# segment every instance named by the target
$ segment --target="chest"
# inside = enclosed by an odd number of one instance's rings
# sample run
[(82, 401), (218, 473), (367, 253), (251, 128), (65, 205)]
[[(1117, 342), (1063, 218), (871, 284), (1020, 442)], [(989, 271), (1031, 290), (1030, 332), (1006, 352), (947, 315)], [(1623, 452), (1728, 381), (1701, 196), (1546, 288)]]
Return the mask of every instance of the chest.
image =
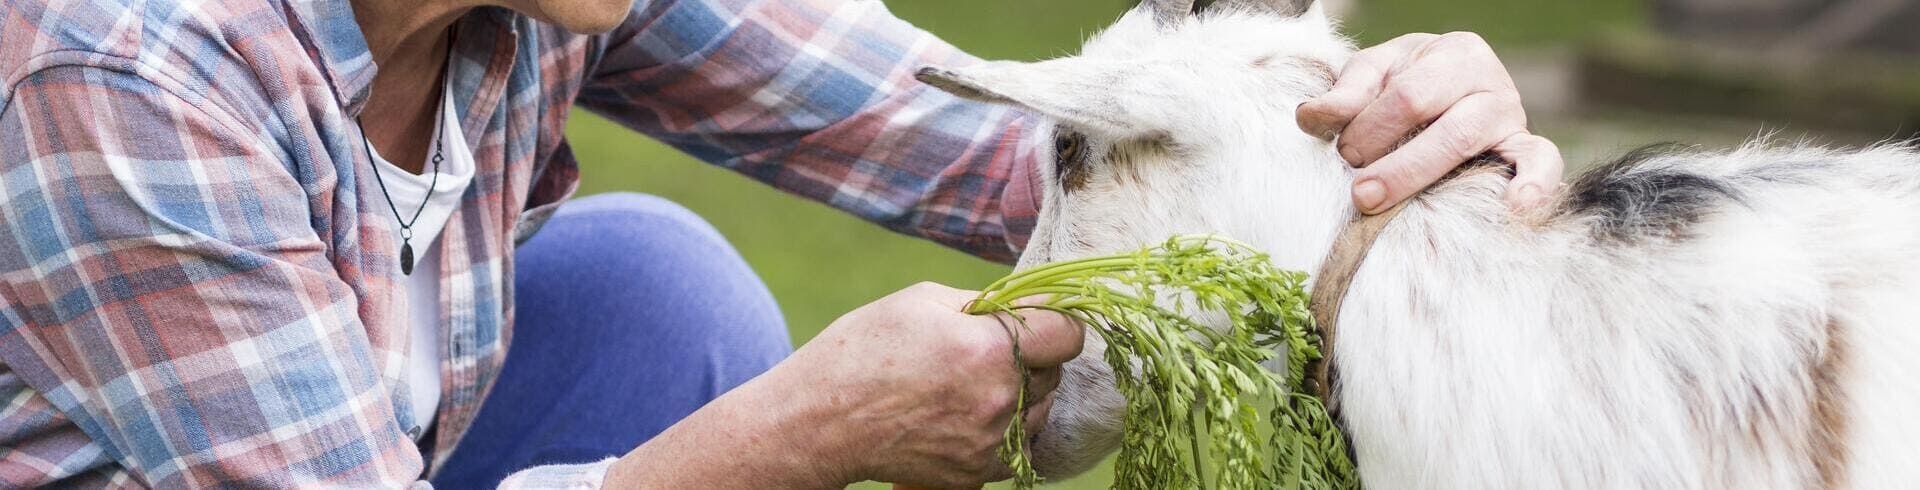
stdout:
[[(584, 73), (552, 70), (553, 63), (542, 58), (567, 59), (583, 57), (581, 48), (539, 38), (542, 33), (485, 19), (469, 19), (458, 27), (464, 34), (452, 43), (444, 77), (451, 121), (446, 141), (457, 141), (471, 157), (471, 181), (456, 196), (435, 243), (434, 263), (415, 272), (436, 271), (440, 286), (437, 315), (446, 332), (442, 347), (448, 384), (440, 414), (437, 447), (452, 447), (465, 429), (504, 360), (514, 312), (512, 288), (514, 246), (542, 223), (577, 186), (578, 172), (561, 136), (572, 96)], [(347, 341), (362, 345), (387, 387), (402, 387), (411, 328), (393, 208), (381, 191), (371, 152), (397, 162), (427, 163), (435, 103), (425, 104), (424, 123), (409, 123), (406, 110), (399, 116), (383, 115), (373, 89), (336, 91), (342, 84), (337, 74), (315, 65), (269, 83), (265, 91), (274, 110), (268, 120), (287, 172), (300, 182), (310, 213), (309, 222), (343, 295), (352, 295), (363, 330)], [(413, 144), (384, 146), (371, 135), (389, 122), (415, 131), (391, 131), (393, 141)], [(417, 425), (398, 406), (402, 426)], [(395, 391), (396, 404), (408, 394)], [(360, 122), (373, 123), (365, 133)]]

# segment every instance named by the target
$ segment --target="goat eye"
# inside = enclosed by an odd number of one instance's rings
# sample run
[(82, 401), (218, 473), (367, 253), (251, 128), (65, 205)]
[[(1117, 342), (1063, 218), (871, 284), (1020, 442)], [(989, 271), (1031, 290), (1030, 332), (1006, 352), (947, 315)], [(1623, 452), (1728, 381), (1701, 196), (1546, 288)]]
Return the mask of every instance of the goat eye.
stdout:
[(1085, 146), (1085, 136), (1079, 133), (1068, 131), (1061, 131), (1056, 133), (1054, 142), (1056, 179), (1068, 190), (1076, 189), (1085, 184), (1083, 171)]
[(1077, 160), (1084, 144), (1084, 137), (1077, 133), (1066, 132), (1056, 135), (1055, 141), (1056, 163), (1062, 163), (1071, 162)]

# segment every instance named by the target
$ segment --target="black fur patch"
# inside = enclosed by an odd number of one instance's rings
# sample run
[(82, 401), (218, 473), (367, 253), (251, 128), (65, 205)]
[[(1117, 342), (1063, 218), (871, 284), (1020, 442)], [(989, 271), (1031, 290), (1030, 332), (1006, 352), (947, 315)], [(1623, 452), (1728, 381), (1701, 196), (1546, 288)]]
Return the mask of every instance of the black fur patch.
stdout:
[(1296, 17), (1306, 12), (1313, 5), (1313, 0), (1196, 0), (1193, 5), (1192, 12), (1198, 14), (1209, 12), (1217, 4), (1222, 4), (1239, 8), (1270, 12), (1277, 14), (1283, 17)]
[(1691, 152), (1691, 147), (1675, 144), (1660, 144), (1638, 149), (1611, 163), (1587, 172), (1569, 185), (1565, 204), (1567, 213), (1602, 218), (1592, 231), (1594, 239), (1621, 242), (1633, 242), (1649, 238), (1685, 238), (1689, 228), (1720, 205), (1742, 202), (1740, 192), (1726, 181), (1677, 168), (1653, 167), (1648, 164), (1658, 157)]

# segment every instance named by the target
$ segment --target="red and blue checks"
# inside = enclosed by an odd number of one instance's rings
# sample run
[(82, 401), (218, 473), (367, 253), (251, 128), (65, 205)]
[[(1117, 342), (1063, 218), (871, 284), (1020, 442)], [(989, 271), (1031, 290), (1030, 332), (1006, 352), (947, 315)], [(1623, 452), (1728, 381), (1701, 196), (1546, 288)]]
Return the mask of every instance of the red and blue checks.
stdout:
[[(444, 460), (449, 450), (423, 456), (413, 438), (426, 421), (412, 420), (403, 368), (409, 339), (395, 248), (354, 120), (367, 99), (375, 68), (346, 0), (0, 0), (0, 299), (0, 486), (417, 486), (429, 459)], [(918, 64), (970, 64), (973, 59), (891, 16), (878, 2), (827, 0), (641, 0), (625, 23), (607, 35), (577, 36), (500, 9), (477, 9), (459, 21), (448, 75), (478, 171), (442, 240), (443, 397), (432, 447), (456, 448), (500, 366), (513, 329), (512, 249), (576, 188), (578, 172), (561, 130), (576, 104), (708, 161), (898, 230), (999, 260), (1010, 257), (1035, 214), (1026, 189), (1032, 154), (1020, 142), (1032, 128), (1020, 113), (955, 99), (912, 82)], [(529, 486), (594, 486), (605, 464), (528, 468), (508, 483)]]

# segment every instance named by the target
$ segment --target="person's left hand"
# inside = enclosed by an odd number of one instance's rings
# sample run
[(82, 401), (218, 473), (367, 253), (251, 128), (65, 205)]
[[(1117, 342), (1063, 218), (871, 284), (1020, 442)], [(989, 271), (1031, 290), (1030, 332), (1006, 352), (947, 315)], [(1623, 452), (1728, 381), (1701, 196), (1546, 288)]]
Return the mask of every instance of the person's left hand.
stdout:
[[(1564, 164), (1555, 144), (1528, 131), (1526, 115), (1514, 82), (1489, 45), (1475, 33), (1457, 32), (1443, 35), (1410, 34), (1354, 54), (1329, 92), (1300, 106), (1295, 115), (1305, 132), (1330, 139), (1337, 135), (1340, 154), (1359, 170), (1352, 193), (1356, 204), (1363, 213), (1377, 214), (1422, 190), (1459, 165), (1489, 150), (1516, 165), (1517, 174), (1508, 187), (1505, 200), (1516, 209), (1542, 204), (1559, 184)], [(1401, 147), (1400, 143), (1418, 129), (1420, 133)]]

